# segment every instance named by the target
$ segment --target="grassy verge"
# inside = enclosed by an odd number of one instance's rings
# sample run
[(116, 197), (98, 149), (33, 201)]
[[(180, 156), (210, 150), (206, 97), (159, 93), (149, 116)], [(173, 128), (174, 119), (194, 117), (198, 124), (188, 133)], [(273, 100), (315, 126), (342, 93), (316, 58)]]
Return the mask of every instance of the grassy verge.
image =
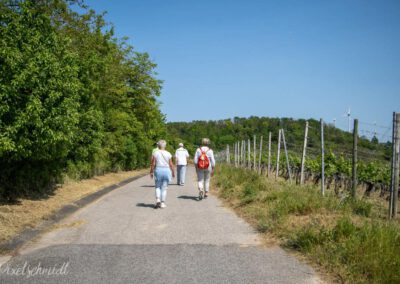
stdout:
[(0, 243), (6, 242), (26, 228), (31, 228), (37, 226), (41, 221), (45, 220), (55, 212), (64, 206), (72, 203), (107, 186), (117, 183), (128, 178), (136, 176), (143, 173), (148, 170), (140, 170), (136, 171), (131, 171), (112, 173), (80, 181), (68, 181), (62, 186), (55, 191), (53, 195), (45, 199), (36, 200), (22, 199), (16, 204), (8, 205), (0, 205)]
[(257, 228), (260, 233), (275, 236), (282, 245), (300, 252), (313, 262), (323, 267), (335, 275), (337, 279), (347, 283), (400, 283), (400, 223), (386, 221), (382, 216), (383, 209), (381, 204), (372, 200), (362, 199), (355, 201), (345, 198), (339, 199), (328, 192), (325, 197), (321, 197), (318, 189), (311, 186), (300, 187), (283, 182), (276, 182), (250, 171), (225, 166), (221, 166), (214, 180), (215, 186), (218, 190), (217, 194), (243, 217)]

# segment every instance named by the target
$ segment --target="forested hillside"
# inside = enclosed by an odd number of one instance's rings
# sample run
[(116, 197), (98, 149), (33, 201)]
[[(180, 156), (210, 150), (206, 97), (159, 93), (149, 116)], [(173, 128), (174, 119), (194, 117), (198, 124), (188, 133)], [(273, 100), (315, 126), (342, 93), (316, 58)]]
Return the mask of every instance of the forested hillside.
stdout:
[(112, 26), (107, 24), (102, 16), (84, 6), (81, 1), (20, 0), (20, 1), (0, 1), (0, 190), (0, 199), (13, 200), (19, 196), (38, 195), (52, 189), (56, 183), (60, 182), (65, 174), (73, 178), (84, 178), (110, 171), (121, 169), (127, 170), (146, 165), (152, 145), (157, 138), (165, 135), (164, 117), (160, 111), (157, 99), (160, 93), (161, 83), (155, 76), (155, 65), (146, 53), (137, 53), (126, 41), (115, 38)]
[[(279, 118), (257, 117), (253, 116), (248, 118), (239, 118), (211, 121), (173, 122), (167, 124), (169, 134), (173, 137), (180, 137), (189, 144), (198, 145), (200, 137), (209, 137), (212, 141), (215, 148), (224, 150), (227, 144), (232, 146), (234, 142), (244, 140), (253, 139), (254, 134), (259, 138), (262, 134), (264, 141), (268, 139), (269, 132), (272, 132), (272, 142), (276, 144), (279, 129), (284, 129), (286, 140), (289, 150), (301, 153), (304, 139), (304, 131), (306, 120), (302, 119), (297, 120), (289, 118)], [(351, 152), (353, 141), (353, 135), (330, 125), (325, 125), (325, 146), (327, 150), (341, 154), (347, 154)], [(376, 137), (370, 140), (362, 137), (359, 141), (360, 156), (369, 159), (376, 159), (384, 161), (390, 160), (391, 150), (391, 143), (379, 143)], [(310, 124), (308, 143), (309, 153), (318, 155), (320, 147), (320, 122), (311, 118), (308, 123)]]

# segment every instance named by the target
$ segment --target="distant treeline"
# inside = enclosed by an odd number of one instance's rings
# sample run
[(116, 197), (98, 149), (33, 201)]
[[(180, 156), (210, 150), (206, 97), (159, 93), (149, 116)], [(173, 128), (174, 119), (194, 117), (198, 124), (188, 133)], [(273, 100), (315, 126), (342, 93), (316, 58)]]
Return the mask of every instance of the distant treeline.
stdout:
[(81, 1), (53, 0), (0, 1), (0, 199), (10, 201), (22, 196), (38, 196), (51, 190), (66, 175), (78, 179), (120, 169), (129, 170), (148, 164), (151, 148), (157, 138), (166, 136), (164, 118), (156, 98), (160, 95), (161, 82), (155, 78), (154, 64), (146, 53), (138, 53), (123, 40), (115, 39), (112, 26), (108, 25), (102, 16), (87, 8)]
[[(226, 145), (232, 145), (237, 141), (252, 139), (255, 134), (259, 140), (262, 134), (265, 143), (267, 143), (269, 132), (272, 132), (272, 139), (273, 143), (277, 143), (279, 129), (284, 129), (289, 150), (301, 153), (304, 139), (304, 132), (306, 120), (302, 119), (257, 117), (253, 116), (248, 118), (239, 118), (211, 121), (173, 122), (167, 124), (169, 133), (172, 137), (180, 137), (188, 143), (196, 145), (199, 143), (199, 137), (209, 137), (213, 143), (213, 147), (217, 149), (225, 149)], [(328, 151), (347, 154), (351, 153), (353, 142), (353, 136), (349, 133), (336, 128), (332, 125), (325, 125), (325, 146)], [(383, 161), (389, 161), (391, 156), (391, 143), (381, 143), (375, 138), (370, 140), (362, 136), (359, 142), (360, 156), (362, 157), (377, 159)], [(318, 155), (320, 147), (320, 122), (313, 119), (308, 120), (310, 127), (309, 131), (308, 146), (310, 154), (314, 154)], [(264, 144), (264, 149), (266, 149), (266, 144)]]

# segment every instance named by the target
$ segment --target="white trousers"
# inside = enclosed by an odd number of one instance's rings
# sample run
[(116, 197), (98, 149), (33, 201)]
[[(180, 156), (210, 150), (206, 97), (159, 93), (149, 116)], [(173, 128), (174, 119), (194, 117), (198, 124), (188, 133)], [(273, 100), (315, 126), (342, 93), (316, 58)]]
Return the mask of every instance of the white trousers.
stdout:
[(167, 188), (168, 187), (164, 186), (160, 188), (156, 188), (155, 193), (156, 191), (156, 198), (157, 202), (162, 201), (160, 202), (165, 202), (167, 195)]
[(210, 183), (211, 171), (209, 170), (197, 170), (198, 184), (198, 189), (201, 191), (205, 190), (205, 192), (208, 192)]

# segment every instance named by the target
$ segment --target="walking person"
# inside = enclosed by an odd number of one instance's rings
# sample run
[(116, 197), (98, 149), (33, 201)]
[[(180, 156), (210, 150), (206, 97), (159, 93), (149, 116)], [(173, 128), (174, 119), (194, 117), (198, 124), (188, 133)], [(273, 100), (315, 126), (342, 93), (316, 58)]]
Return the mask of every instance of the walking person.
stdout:
[(175, 177), (174, 166), (172, 160), (172, 156), (169, 152), (165, 150), (166, 146), (166, 140), (161, 140), (157, 143), (159, 150), (154, 152), (151, 165), (150, 174), (151, 178), (155, 177), (155, 185), (156, 203), (155, 208), (166, 208), (165, 200), (166, 202), (168, 184), (171, 180), (171, 174), (173, 178)]
[(214, 156), (213, 151), (209, 146), (211, 141), (207, 138), (203, 138), (201, 142), (201, 146), (197, 149), (194, 158), (194, 162), (196, 169), (198, 181), (199, 196), (199, 200), (201, 200), (208, 197), (208, 195), (210, 184), (210, 178), (213, 176), (215, 167), (215, 160)]
[(187, 150), (184, 147), (183, 143), (179, 143), (179, 148), (176, 150), (175, 155), (176, 162), (177, 168), (177, 184), (181, 186), (185, 185), (185, 181), (187, 162), (188, 157), (189, 159), (189, 154)]

